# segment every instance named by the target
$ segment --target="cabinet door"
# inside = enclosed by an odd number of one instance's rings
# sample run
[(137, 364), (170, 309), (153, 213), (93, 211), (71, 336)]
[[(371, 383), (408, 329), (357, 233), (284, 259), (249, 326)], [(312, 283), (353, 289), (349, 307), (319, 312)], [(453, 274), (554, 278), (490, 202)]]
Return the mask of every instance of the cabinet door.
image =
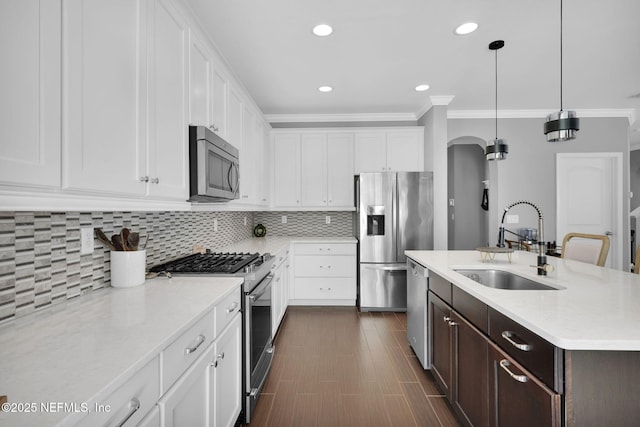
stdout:
[[(232, 144), (241, 151), (242, 144), (243, 124), (242, 122), (243, 116), (243, 104), (242, 99), (238, 91), (233, 86), (229, 86), (228, 91), (228, 116), (227, 141)], [(243, 156), (241, 152), (239, 156)]]
[(387, 156), (387, 170), (394, 171), (424, 171), (423, 165), (424, 163), (423, 156), (423, 139), (418, 131), (393, 131), (387, 133), (386, 158)]
[(61, 72), (61, 7), (60, 0), (4, 0), (0, 6), (0, 56), (2, 60), (0, 76), (0, 182), (59, 187), (61, 181), (60, 174)]
[(256, 143), (255, 128), (255, 115), (244, 103), (242, 106), (242, 136), (240, 144), (237, 146), (240, 152), (239, 156), (240, 160), (240, 198), (239, 202), (250, 203), (255, 202), (256, 182), (256, 174), (255, 147)]
[(227, 104), (228, 94), (227, 92), (228, 80), (223, 72), (214, 64), (212, 75), (212, 124), (214, 132), (218, 133), (221, 137), (226, 138), (227, 134)]
[(200, 125), (208, 127), (212, 125), (212, 101), (211, 96), (213, 92), (212, 87), (212, 58), (204, 44), (192, 31), (189, 53), (190, 70), (189, 77), (189, 104), (190, 108), (189, 121), (190, 125)]
[(329, 134), (327, 138), (327, 206), (355, 206), (354, 193), (354, 161), (353, 134)]
[(327, 206), (327, 141), (326, 134), (303, 134), (301, 137), (300, 148), (301, 192), (301, 206)]
[(158, 402), (162, 415), (163, 427), (202, 426), (210, 425), (210, 401), (209, 390), (211, 381), (209, 373), (210, 365), (216, 358), (216, 350), (215, 343), (212, 343), (201, 356), (176, 382)]
[(387, 171), (386, 152), (386, 139), (384, 131), (374, 133), (355, 133), (355, 173), (366, 172), (380, 172)]
[[(210, 383), (209, 395), (214, 404), (212, 420), (215, 427), (233, 427), (241, 411), (242, 395), (242, 381), (241, 374), (242, 358), (241, 347), (242, 343), (241, 320), (241, 314), (238, 313), (223, 333), (217, 338), (216, 343), (215, 359), (210, 364), (213, 379)], [(181, 424), (186, 425), (205, 425), (203, 424)]]
[(269, 181), (269, 155), (268, 146), (266, 142), (266, 130), (261, 118), (256, 118), (255, 123), (255, 134), (256, 138), (255, 155), (256, 168), (254, 172), (256, 181), (256, 202), (261, 205), (265, 205), (268, 203)]
[(135, 195), (143, 195), (146, 191), (146, 184), (140, 181), (140, 177), (145, 175), (146, 142), (146, 98), (147, 0), (67, 0), (63, 9), (63, 80), (66, 85), (66, 101), (63, 105), (63, 118), (66, 129), (63, 141), (63, 158), (64, 162), (63, 187)]
[(490, 422), (492, 426), (517, 426), (527, 427), (550, 426), (559, 426), (561, 418), (561, 401), (560, 396), (552, 391), (501, 350), (490, 344), (489, 351), (489, 396)]
[(149, 82), (150, 92), (149, 118), (148, 171), (149, 181), (148, 194), (155, 198), (166, 198), (180, 200), (187, 200), (188, 175), (187, 166), (188, 129), (186, 119), (188, 100), (188, 29), (184, 21), (168, 0), (157, 0), (152, 8), (152, 29)]
[(283, 281), (282, 278), (283, 266), (282, 264), (276, 268), (273, 273), (272, 288), (272, 307), (271, 311), (272, 321), (272, 337), (274, 337), (277, 331), (279, 325), (282, 308)]
[(273, 147), (274, 167), (274, 205), (277, 207), (291, 207), (300, 205), (300, 136), (295, 133), (290, 135), (275, 135)]
[(449, 323), (451, 320), (451, 308), (432, 293), (428, 292), (429, 308), (429, 326), (431, 333), (431, 343), (432, 347), (431, 358), (431, 369), (435, 379), (447, 397), (451, 400), (452, 396), (452, 350), (451, 327)]
[(457, 313), (453, 310), (451, 315), (453, 331), (454, 345), (453, 371), (454, 377), (452, 392), (452, 403), (455, 411), (467, 426), (488, 426), (488, 340), (475, 328)]

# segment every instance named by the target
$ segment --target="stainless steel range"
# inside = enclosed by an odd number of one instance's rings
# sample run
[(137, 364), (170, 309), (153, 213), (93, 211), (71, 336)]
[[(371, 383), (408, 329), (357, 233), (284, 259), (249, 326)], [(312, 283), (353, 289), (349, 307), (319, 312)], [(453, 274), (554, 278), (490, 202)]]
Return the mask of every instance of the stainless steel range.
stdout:
[(231, 276), (244, 278), (243, 289), (244, 296), (242, 309), (243, 315), (243, 397), (243, 408), (240, 418), (241, 423), (249, 423), (272, 362), (274, 350), (271, 332), (271, 282), (273, 277), (270, 273), (275, 258), (269, 254), (261, 255), (257, 253), (214, 253), (208, 252), (203, 254), (194, 254), (153, 267), (149, 271), (171, 275)]

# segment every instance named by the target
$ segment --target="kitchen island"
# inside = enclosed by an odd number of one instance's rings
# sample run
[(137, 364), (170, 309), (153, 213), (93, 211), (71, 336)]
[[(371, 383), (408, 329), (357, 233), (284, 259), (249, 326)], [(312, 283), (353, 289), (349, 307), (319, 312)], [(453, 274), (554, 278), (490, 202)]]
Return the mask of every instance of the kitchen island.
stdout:
[[(428, 298), (432, 369), (435, 377), (448, 394), (453, 406), (464, 424), (489, 425), (506, 425), (505, 420), (518, 419), (524, 425), (640, 425), (640, 411), (636, 404), (640, 391), (640, 276), (575, 261), (556, 258), (547, 259), (555, 270), (545, 277), (536, 275), (536, 254), (516, 251), (509, 262), (506, 256), (487, 263), (481, 262), (480, 253), (475, 251), (407, 251), (406, 255), (428, 269), (429, 279)], [(509, 290), (487, 287), (455, 271), (460, 269), (491, 269), (504, 270), (549, 286), (552, 290)], [(478, 408), (465, 407), (464, 390), (472, 387), (480, 391), (473, 398), (485, 397)], [(536, 390), (533, 395), (504, 382), (503, 376), (515, 383)], [(528, 417), (526, 408), (539, 415), (548, 411), (548, 417)], [(442, 358), (445, 345), (450, 345), (452, 354)], [(465, 371), (465, 358), (471, 358), (473, 367)], [(509, 407), (514, 407), (515, 418), (511, 418)]]

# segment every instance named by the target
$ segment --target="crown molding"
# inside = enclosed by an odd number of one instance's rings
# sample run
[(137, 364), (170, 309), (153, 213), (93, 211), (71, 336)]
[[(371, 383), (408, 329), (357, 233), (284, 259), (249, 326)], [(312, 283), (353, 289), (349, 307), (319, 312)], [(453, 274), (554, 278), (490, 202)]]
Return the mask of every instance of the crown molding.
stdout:
[(386, 121), (413, 121), (417, 120), (415, 113), (356, 113), (352, 114), (267, 114), (264, 116), (269, 123), (288, 123), (311, 122), (315, 123), (322, 122), (363, 122)]
[[(579, 118), (611, 118), (618, 117), (628, 119), (631, 125), (636, 119), (634, 109), (582, 109), (580, 110), (574, 110)], [(449, 110), (447, 113), (447, 119), (492, 119), (496, 117), (496, 110)], [(533, 109), (529, 110), (498, 110), (497, 114), (498, 118), (545, 118), (550, 114), (551, 110), (546, 110)]]
[(435, 106), (444, 106), (448, 105), (452, 102), (455, 97), (454, 95), (444, 95), (440, 96), (430, 96), (430, 100), (432, 105)]
[[(437, 105), (447, 105), (453, 100), (454, 96), (432, 96), (430, 102), (426, 103), (414, 113), (364, 113), (342, 114), (265, 114), (264, 117), (268, 123), (320, 123), (343, 122), (380, 122), (413, 121), (420, 119), (428, 110)], [(637, 113), (635, 109), (579, 109), (575, 111), (579, 118), (613, 118), (618, 117), (627, 119), (632, 126), (637, 120)], [(447, 110), (447, 119), (494, 119), (496, 115), (495, 110)], [(498, 110), (497, 114), (498, 118), (545, 118), (553, 110), (530, 109), (522, 110)]]

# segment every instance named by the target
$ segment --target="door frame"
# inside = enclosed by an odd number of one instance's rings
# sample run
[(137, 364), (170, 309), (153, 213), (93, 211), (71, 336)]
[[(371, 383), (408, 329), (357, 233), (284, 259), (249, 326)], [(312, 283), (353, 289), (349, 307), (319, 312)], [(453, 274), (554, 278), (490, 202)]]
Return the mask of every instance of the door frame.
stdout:
[[(624, 245), (623, 224), (623, 152), (595, 152), (593, 153), (556, 153), (556, 231), (560, 230), (558, 206), (560, 206), (560, 189), (561, 183), (559, 178), (560, 159), (579, 158), (606, 158), (612, 160), (613, 174), (612, 186), (613, 208), (612, 219), (613, 223), (612, 230), (616, 237), (615, 242), (615, 249), (617, 258), (610, 268), (627, 271), (623, 266), (624, 255), (623, 250)], [(557, 236), (559, 239), (564, 236)]]

